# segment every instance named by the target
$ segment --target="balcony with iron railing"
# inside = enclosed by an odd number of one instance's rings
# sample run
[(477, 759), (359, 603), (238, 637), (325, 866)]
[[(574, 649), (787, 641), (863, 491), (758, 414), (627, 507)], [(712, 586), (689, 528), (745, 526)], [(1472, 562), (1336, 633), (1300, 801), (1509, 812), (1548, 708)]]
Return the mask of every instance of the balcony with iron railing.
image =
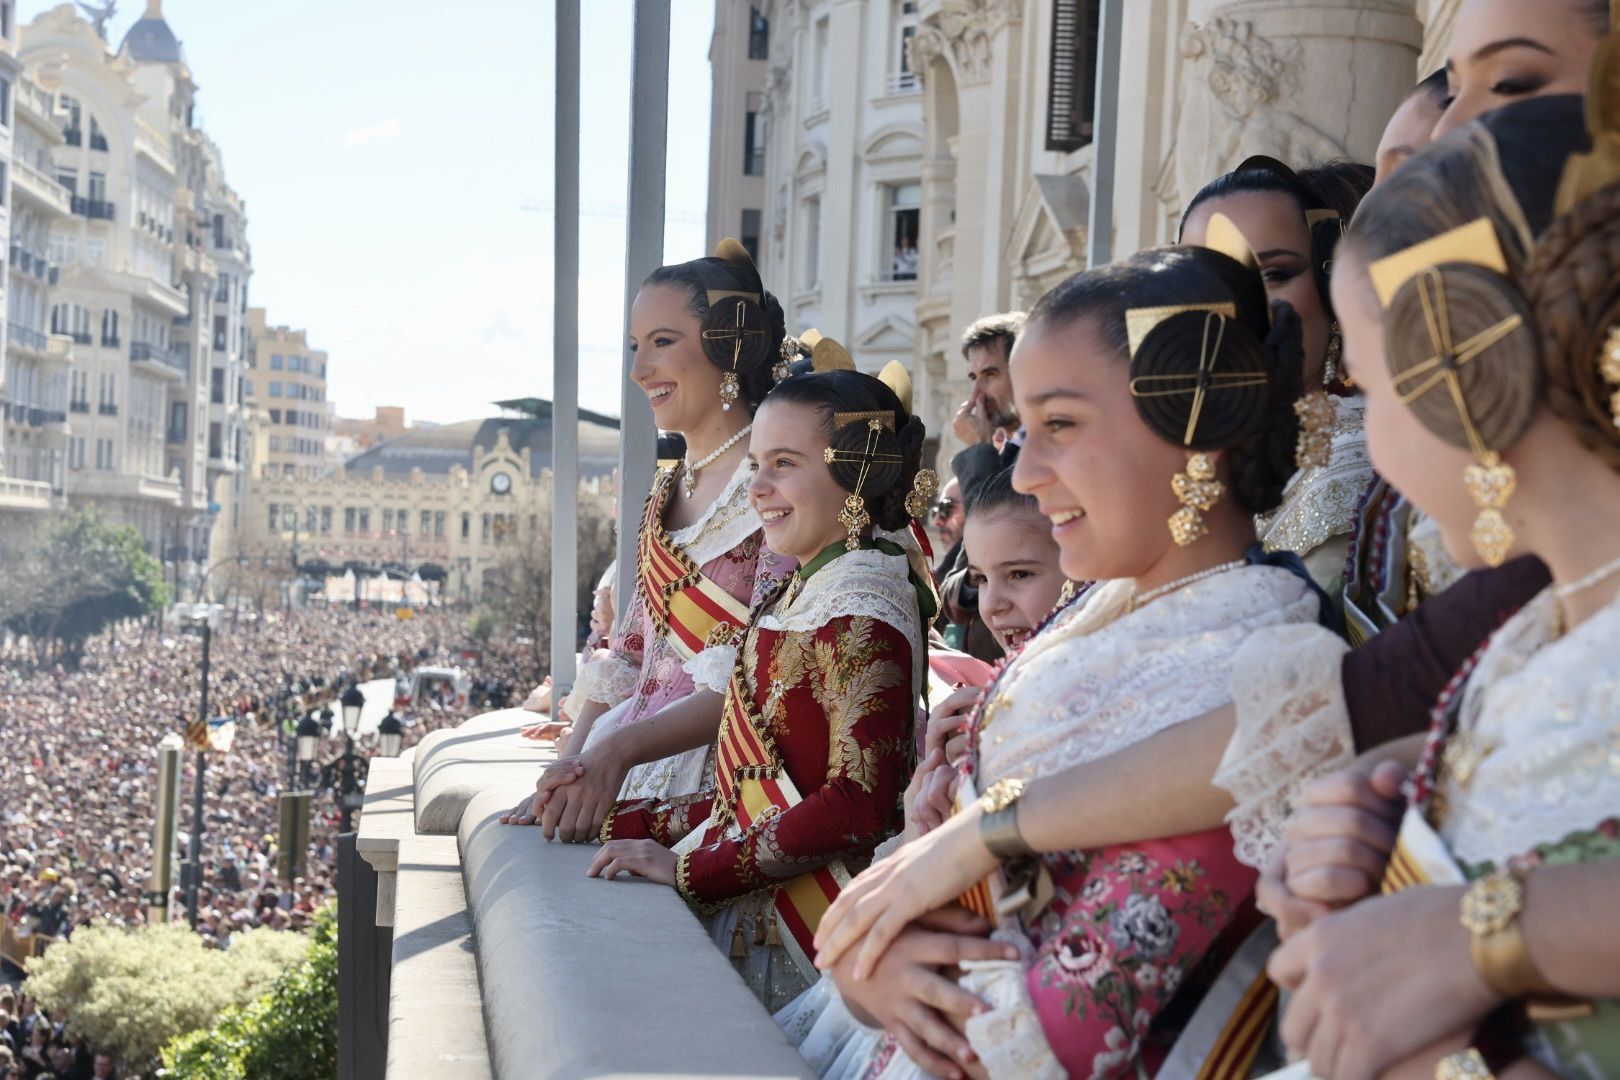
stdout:
[(71, 199), (71, 207), (72, 213), (94, 220), (101, 220), (112, 221), (116, 219), (115, 203), (109, 200), (95, 199), (74, 195)]
[(37, 353), (46, 353), (48, 345), (47, 335), (40, 331), (14, 322), (7, 326), (7, 338), (8, 342), (22, 349)]
[(153, 365), (151, 370), (167, 375), (184, 375), (188, 368), (187, 359), (184, 353), (177, 354), (174, 349), (140, 341), (132, 341), (130, 345), (130, 358), (132, 363)]
[(902, 96), (920, 93), (921, 89), (920, 81), (914, 72), (906, 71), (890, 72), (886, 79), (885, 88), (889, 96)]

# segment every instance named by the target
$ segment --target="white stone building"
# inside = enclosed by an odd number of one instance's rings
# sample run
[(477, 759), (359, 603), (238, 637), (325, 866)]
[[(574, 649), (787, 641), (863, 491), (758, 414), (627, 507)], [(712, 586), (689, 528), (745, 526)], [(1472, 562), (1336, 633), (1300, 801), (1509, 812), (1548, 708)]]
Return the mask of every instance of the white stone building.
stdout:
[[(195, 85), (158, 0), (152, 0), (115, 51), (103, 37), (104, 26), (85, 19), (70, 5), (57, 6), (22, 29), (19, 56), (30, 77), (52, 97), (55, 138), (40, 130), (26, 148), (34, 171), (52, 177), (68, 197), (67, 211), (47, 222), (48, 335), (64, 335), (73, 348), (65, 372), (68, 421), (61, 486), (70, 502), (98, 505), (112, 520), (134, 523), (181, 580), (199, 573), (208, 555), (212, 528), (230, 502), (244, 444), (241, 398), (246, 284), (251, 269), (242, 204), (225, 183), (218, 149), (193, 123)], [(13, 258), (43, 233), (13, 231)], [(10, 311), (34, 313), (26, 302), (12, 294)]]
[[(716, 97), (711, 142), (711, 186), (744, 161), (763, 170), (760, 264), (765, 283), (782, 301), (791, 331), (813, 327), (848, 344), (861, 367), (875, 371), (892, 359), (909, 360), (914, 354), (917, 260), (924, 154), (921, 89), (910, 67), (906, 45), (918, 24), (918, 0), (718, 0), (712, 62)], [(734, 226), (711, 208), (711, 232), (720, 235)], [(752, 88), (763, 65), (764, 93)], [(730, 208), (741, 223), (744, 202)], [(750, 56), (768, 52), (764, 65)]]

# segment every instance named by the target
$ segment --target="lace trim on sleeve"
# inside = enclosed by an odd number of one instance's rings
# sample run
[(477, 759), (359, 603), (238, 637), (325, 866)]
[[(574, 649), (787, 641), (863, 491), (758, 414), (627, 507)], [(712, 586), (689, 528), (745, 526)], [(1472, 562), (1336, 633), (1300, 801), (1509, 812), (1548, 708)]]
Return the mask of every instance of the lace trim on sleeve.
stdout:
[(1319, 627), (1276, 626), (1255, 631), (1240, 647), (1232, 663), (1231, 692), (1236, 715), (1234, 732), (1212, 781), (1231, 795), (1237, 805), (1228, 814), (1237, 859), (1259, 870), (1268, 864), (1281, 842), (1282, 830), (1296, 793), (1307, 780), (1348, 764), (1354, 757), (1353, 741), (1340, 673), (1346, 646), (1340, 638)]
[[(959, 985), (982, 999), (990, 1009), (965, 1021), (965, 1035), (990, 1077), (1017, 1077), (1021, 1080), (1063, 1080), (1065, 1073), (1044, 1034), (1037, 1011), (1028, 991), (1026, 961), (965, 961)], [(1005, 936), (1000, 932), (993, 936), (1027, 949), (1027, 942), (1022, 934)]]
[(583, 666), (578, 673), (570, 698), (578, 703), (593, 702), (610, 706), (616, 705), (627, 699), (635, 692), (640, 674), (639, 668), (615, 655), (593, 661)]
[(728, 692), (730, 680), (736, 664), (737, 650), (735, 646), (722, 645), (706, 647), (684, 663), (683, 670), (692, 677), (695, 688), (709, 690), (722, 695)]

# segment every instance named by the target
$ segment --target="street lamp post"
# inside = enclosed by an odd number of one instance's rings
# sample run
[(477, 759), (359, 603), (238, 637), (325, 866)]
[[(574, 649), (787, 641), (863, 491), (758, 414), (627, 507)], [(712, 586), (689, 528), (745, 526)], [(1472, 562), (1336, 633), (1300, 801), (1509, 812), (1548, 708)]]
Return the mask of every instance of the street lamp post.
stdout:
[[(185, 879), (187, 915), (190, 924), (194, 930), (198, 920), (198, 903), (202, 871), (201, 862), (202, 834), (204, 830), (204, 803), (206, 760), (205, 751), (200, 744), (196, 751), (192, 822)], [(170, 610), (172, 620), (183, 628), (189, 626), (201, 630), (203, 646), (200, 687), (199, 720), (206, 730), (209, 717), (209, 688), (212, 632), (221, 623), (222, 605), (197, 603), (188, 605), (176, 604)]]
[(346, 743), (346, 748), (341, 760), (341, 775), (339, 793), (341, 812), (340, 834), (350, 832), (353, 811), (359, 807), (361, 800), (354, 741), (358, 731), (365, 702), (364, 694), (357, 683), (346, 690), (340, 699)]

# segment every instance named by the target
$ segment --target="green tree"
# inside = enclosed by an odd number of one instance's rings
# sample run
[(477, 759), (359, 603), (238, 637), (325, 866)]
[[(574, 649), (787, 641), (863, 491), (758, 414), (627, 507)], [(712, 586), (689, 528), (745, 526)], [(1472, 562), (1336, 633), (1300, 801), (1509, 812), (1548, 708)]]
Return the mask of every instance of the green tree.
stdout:
[(163, 1048), (163, 1076), (199, 1080), (325, 1080), (336, 1076), (337, 1046), (337, 982), (338, 962), (335, 909), (328, 905), (318, 916), (306, 959), (286, 971), (266, 993), (244, 1006), (228, 1008), (211, 1027), (176, 1038)]
[(288, 966), (301, 961), (309, 947), (309, 937), (261, 928), (239, 935), (227, 953), (207, 948), (198, 934), (179, 923), (125, 930), (108, 926), (84, 926), (68, 941), (29, 961), (25, 987), (51, 1011), (59, 1010), (90, 1043), (143, 1071), (170, 1039), (210, 1025), (227, 1008), (249, 1002), (264, 992)]
[(41, 531), (20, 538), (0, 582), (0, 612), (14, 631), (27, 634), (38, 644), (61, 643), (70, 659), (78, 657), (85, 640), (118, 621), (158, 613), (169, 600), (160, 563), (146, 551), (140, 534), (132, 525), (110, 526), (93, 510), (78, 509)]

